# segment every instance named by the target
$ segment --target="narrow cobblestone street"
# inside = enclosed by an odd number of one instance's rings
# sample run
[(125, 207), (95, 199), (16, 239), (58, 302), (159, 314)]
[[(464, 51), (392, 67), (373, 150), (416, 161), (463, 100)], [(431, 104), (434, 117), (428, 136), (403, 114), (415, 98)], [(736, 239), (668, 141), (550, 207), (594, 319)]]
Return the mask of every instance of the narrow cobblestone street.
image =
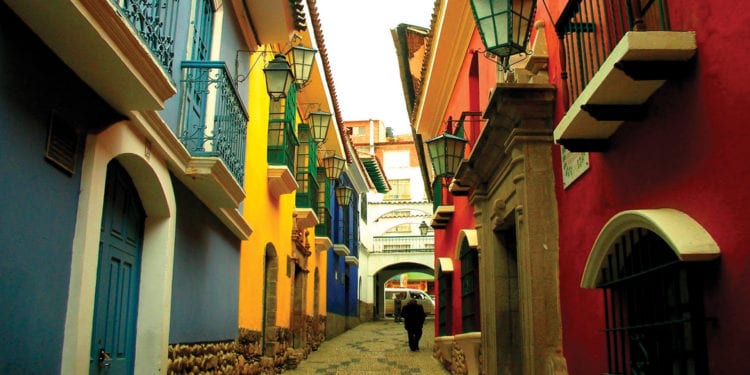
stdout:
[(297, 369), (284, 372), (290, 374), (323, 374), (330, 375), (337, 374), (346, 375), (369, 374), (444, 374), (448, 373), (432, 355), (434, 335), (433, 320), (428, 318), (425, 324), (419, 351), (413, 352), (409, 350), (406, 332), (402, 324), (395, 323), (391, 320), (382, 320), (364, 323), (330, 340), (325, 341), (317, 351), (311, 353), (307, 359), (301, 362)]

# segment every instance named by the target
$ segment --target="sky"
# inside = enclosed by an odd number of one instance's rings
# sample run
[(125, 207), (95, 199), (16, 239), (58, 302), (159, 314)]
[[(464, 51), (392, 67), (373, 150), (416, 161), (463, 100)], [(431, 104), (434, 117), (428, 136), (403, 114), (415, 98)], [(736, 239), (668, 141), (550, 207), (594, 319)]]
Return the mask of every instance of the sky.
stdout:
[(366, 120), (371, 119), (382, 120), (385, 125), (393, 128), (395, 134), (409, 133), (409, 120), (403, 93), (395, 47), (390, 30), (402, 23), (425, 27), (429, 27), (434, 7), (434, 0), (383, 0), (375, 1), (353, 0), (316, 0), (320, 17), (322, 31), (328, 53), (333, 79), (342, 116), (344, 121)]

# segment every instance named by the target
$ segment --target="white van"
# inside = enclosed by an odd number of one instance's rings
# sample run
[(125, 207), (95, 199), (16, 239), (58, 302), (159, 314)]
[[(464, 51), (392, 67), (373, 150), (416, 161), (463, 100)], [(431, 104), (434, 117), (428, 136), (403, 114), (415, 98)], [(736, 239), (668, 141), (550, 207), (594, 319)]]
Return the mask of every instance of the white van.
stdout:
[(394, 296), (399, 295), (402, 301), (402, 308), (411, 299), (415, 299), (423, 306), (425, 313), (429, 315), (434, 314), (435, 306), (434, 300), (425, 292), (417, 289), (403, 288), (385, 288), (384, 295), (384, 315), (386, 316), (393, 315), (394, 311)]

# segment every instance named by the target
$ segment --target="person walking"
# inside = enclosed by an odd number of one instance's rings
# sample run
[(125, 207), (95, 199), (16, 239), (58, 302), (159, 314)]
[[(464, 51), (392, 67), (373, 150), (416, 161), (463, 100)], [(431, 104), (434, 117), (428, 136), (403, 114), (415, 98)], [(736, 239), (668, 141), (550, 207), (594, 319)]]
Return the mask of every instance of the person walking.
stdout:
[(417, 301), (416, 299), (412, 299), (401, 309), (401, 315), (404, 320), (404, 326), (407, 331), (409, 344), (411, 351), (419, 351), (419, 342), (421, 338), (423, 326), (426, 316), (424, 309)]
[(401, 313), (402, 307), (402, 302), (401, 293), (398, 293), (394, 295), (394, 321), (398, 323), (402, 321)]

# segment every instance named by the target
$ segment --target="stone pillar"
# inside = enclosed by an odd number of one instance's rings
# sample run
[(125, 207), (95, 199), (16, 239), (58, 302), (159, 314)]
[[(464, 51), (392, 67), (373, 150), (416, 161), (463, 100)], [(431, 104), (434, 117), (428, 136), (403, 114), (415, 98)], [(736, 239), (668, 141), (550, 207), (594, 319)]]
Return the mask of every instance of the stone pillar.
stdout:
[(482, 328), (482, 372), (488, 374), (544, 374), (551, 370), (557, 374), (566, 373), (562, 347), (561, 322), (559, 304), (557, 207), (552, 166), (552, 120), (555, 88), (549, 84), (502, 84), (494, 91), (484, 116), (489, 120), (475, 145), (469, 160), (463, 163), (456, 177), (462, 185), (471, 186), (474, 190), (471, 199), (475, 212), (480, 252), (480, 304)]

